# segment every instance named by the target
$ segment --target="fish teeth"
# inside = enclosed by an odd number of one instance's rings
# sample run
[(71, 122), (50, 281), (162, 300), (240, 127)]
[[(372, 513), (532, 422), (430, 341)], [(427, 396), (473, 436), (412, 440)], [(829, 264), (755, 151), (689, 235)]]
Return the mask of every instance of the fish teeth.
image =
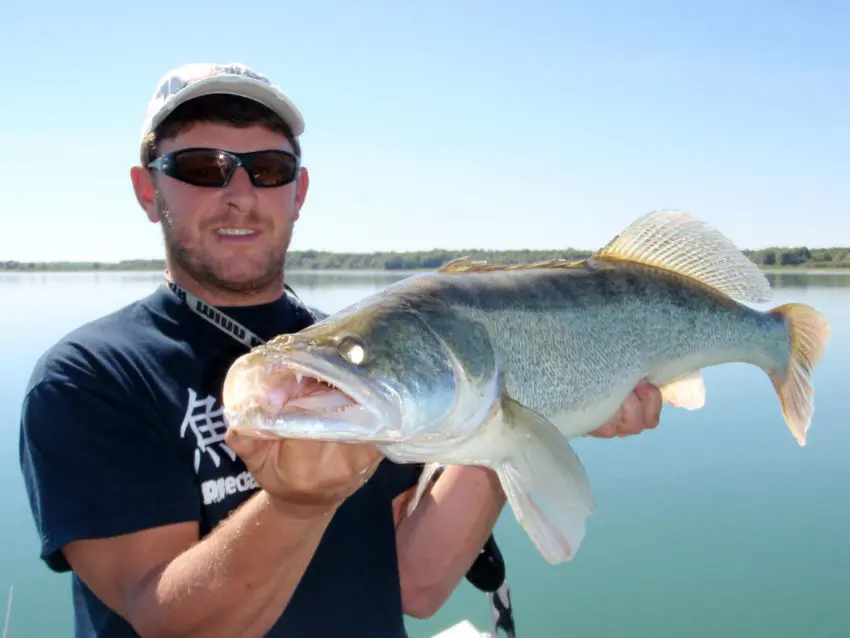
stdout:
[(300, 372), (295, 371), (295, 377), (296, 383), (301, 383), (302, 380), (304, 375)]

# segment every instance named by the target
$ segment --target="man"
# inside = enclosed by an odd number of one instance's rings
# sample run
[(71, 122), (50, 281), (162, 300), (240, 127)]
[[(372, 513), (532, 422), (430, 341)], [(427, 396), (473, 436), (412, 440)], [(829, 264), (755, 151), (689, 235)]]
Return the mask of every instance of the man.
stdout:
[[(470, 567), (490, 533), (506, 500), (492, 472), (479, 467), (447, 467), (411, 518), (401, 514), (421, 468), (389, 463), (371, 446), (295, 441), (241, 440), (224, 431), (219, 400), (222, 380), (230, 363), (255, 342), (308, 326), (314, 317), (283, 285), (284, 257), (307, 194), (309, 177), (299, 158), (303, 120), (297, 108), (265, 78), (242, 66), (188, 65), (164, 75), (150, 104), (142, 135), (140, 164), (130, 169), (135, 196), (151, 222), (163, 226), (168, 283), (142, 299), (73, 331), (41, 357), (33, 372), (22, 407), (20, 460), (41, 542), (41, 556), (53, 571), (72, 570), (76, 636), (367, 636), (371, 638), (404, 636), (403, 614), (424, 618), (439, 609)], [(639, 388), (614, 420), (596, 433), (601, 436), (634, 433), (657, 424), (661, 404), (657, 388)]]

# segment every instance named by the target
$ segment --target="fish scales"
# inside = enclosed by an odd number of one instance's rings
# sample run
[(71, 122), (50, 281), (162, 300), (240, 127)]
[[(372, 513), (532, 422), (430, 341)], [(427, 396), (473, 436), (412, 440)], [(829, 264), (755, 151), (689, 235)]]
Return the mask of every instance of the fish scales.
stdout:
[[(404, 282), (397, 292), (405, 298), (404, 306), (412, 309), (439, 334), (441, 326), (451, 325), (457, 333), (451, 344), (465, 362), (488, 362), (471, 368), (493, 373), (491, 347), (503, 373), (507, 393), (521, 403), (549, 417), (565, 430), (568, 412), (580, 414), (595, 404), (611, 409), (612, 388), (618, 399), (632, 389), (644, 370), (656, 368), (662, 361), (677, 360), (678, 364), (649, 380), (662, 384), (695, 367), (705, 367), (731, 358), (778, 370), (786, 367), (791, 351), (781, 318), (754, 310), (694, 281), (658, 269), (629, 266), (423, 275)], [(601, 418), (594, 412), (570, 425), (571, 435), (578, 435), (590, 419)], [(464, 341), (466, 336), (479, 334), (469, 326), (483, 326), (489, 338)]]

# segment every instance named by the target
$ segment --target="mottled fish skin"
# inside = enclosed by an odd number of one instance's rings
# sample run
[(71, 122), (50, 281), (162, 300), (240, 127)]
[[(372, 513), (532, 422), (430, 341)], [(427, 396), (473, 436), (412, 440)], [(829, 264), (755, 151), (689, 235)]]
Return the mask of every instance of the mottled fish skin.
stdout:
[[(786, 369), (791, 350), (781, 317), (757, 311), (693, 280), (663, 270), (632, 264), (595, 263), (591, 261), (568, 267), (464, 273), (427, 273), (404, 279), (304, 332), (319, 343), (335, 334), (354, 334), (367, 346), (368, 360), (360, 366), (367, 377), (385, 381), (399, 391), (401, 402), (408, 406), (407, 423), (399, 427), (409, 436), (432, 432), (434, 425), (452, 414), (441, 426), (444, 436), (462, 437), (474, 431), (483, 412), (492, 406), (502, 389), (515, 400), (550, 419), (568, 437), (584, 436), (613, 414), (641, 377), (661, 385), (691, 370), (732, 361), (749, 362), (774, 372)], [(458, 393), (459, 383), (466, 383), (471, 394)]]
[(568, 436), (584, 435), (610, 416), (647, 370), (649, 380), (661, 385), (693, 369), (733, 361), (750, 362), (773, 372), (786, 369), (791, 351), (782, 318), (752, 309), (691, 280), (662, 270), (632, 265), (585, 264), (574, 268), (421, 275), (401, 283), (399, 288), (385, 291), (389, 299), (400, 294), (405, 300), (402, 305), (419, 315), (425, 324), (451, 344), (458, 357), (483, 378), (491, 379), (495, 362), (504, 375), (505, 390), (514, 399), (549, 418)]

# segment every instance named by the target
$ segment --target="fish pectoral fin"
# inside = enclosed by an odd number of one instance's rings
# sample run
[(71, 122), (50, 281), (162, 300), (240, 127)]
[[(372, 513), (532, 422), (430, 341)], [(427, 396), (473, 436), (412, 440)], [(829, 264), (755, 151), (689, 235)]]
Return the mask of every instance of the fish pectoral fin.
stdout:
[(631, 262), (663, 269), (694, 280), (713, 288), (721, 293), (739, 301), (764, 302), (771, 298), (772, 292), (769, 282), (759, 267), (729, 240), (717, 230), (684, 212), (676, 210), (660, 210), (645, 215), (639, 218), (605, 247), (594, 254), (590, 261)]
[(585, 535), (585, 520), (595, 512), (595, 504), (587, 475), (579, 458), (564, 435), (547, 419), (508, 396), (502, 395), (500, 413), (493, 418), (501, 419), (503, 427), (498, 431), (509, 451), (502, 463), (494, 466), (515, 516), (543, 556), (553, 565), (573, 559)]
[(662, 402), (673, 406), (691, 410), (701, 409), (705, 404), (705, 388), (703, 376), (700, 370), (694, 372), (667, 383), (660, 387)]
[(436, 473), (443, 465), (439, 463), (426, 463), (421, 473), (414, 493), (406, 508), (406, 512), (408, 516), (414, 512), (426, 490), (430, 488)]

